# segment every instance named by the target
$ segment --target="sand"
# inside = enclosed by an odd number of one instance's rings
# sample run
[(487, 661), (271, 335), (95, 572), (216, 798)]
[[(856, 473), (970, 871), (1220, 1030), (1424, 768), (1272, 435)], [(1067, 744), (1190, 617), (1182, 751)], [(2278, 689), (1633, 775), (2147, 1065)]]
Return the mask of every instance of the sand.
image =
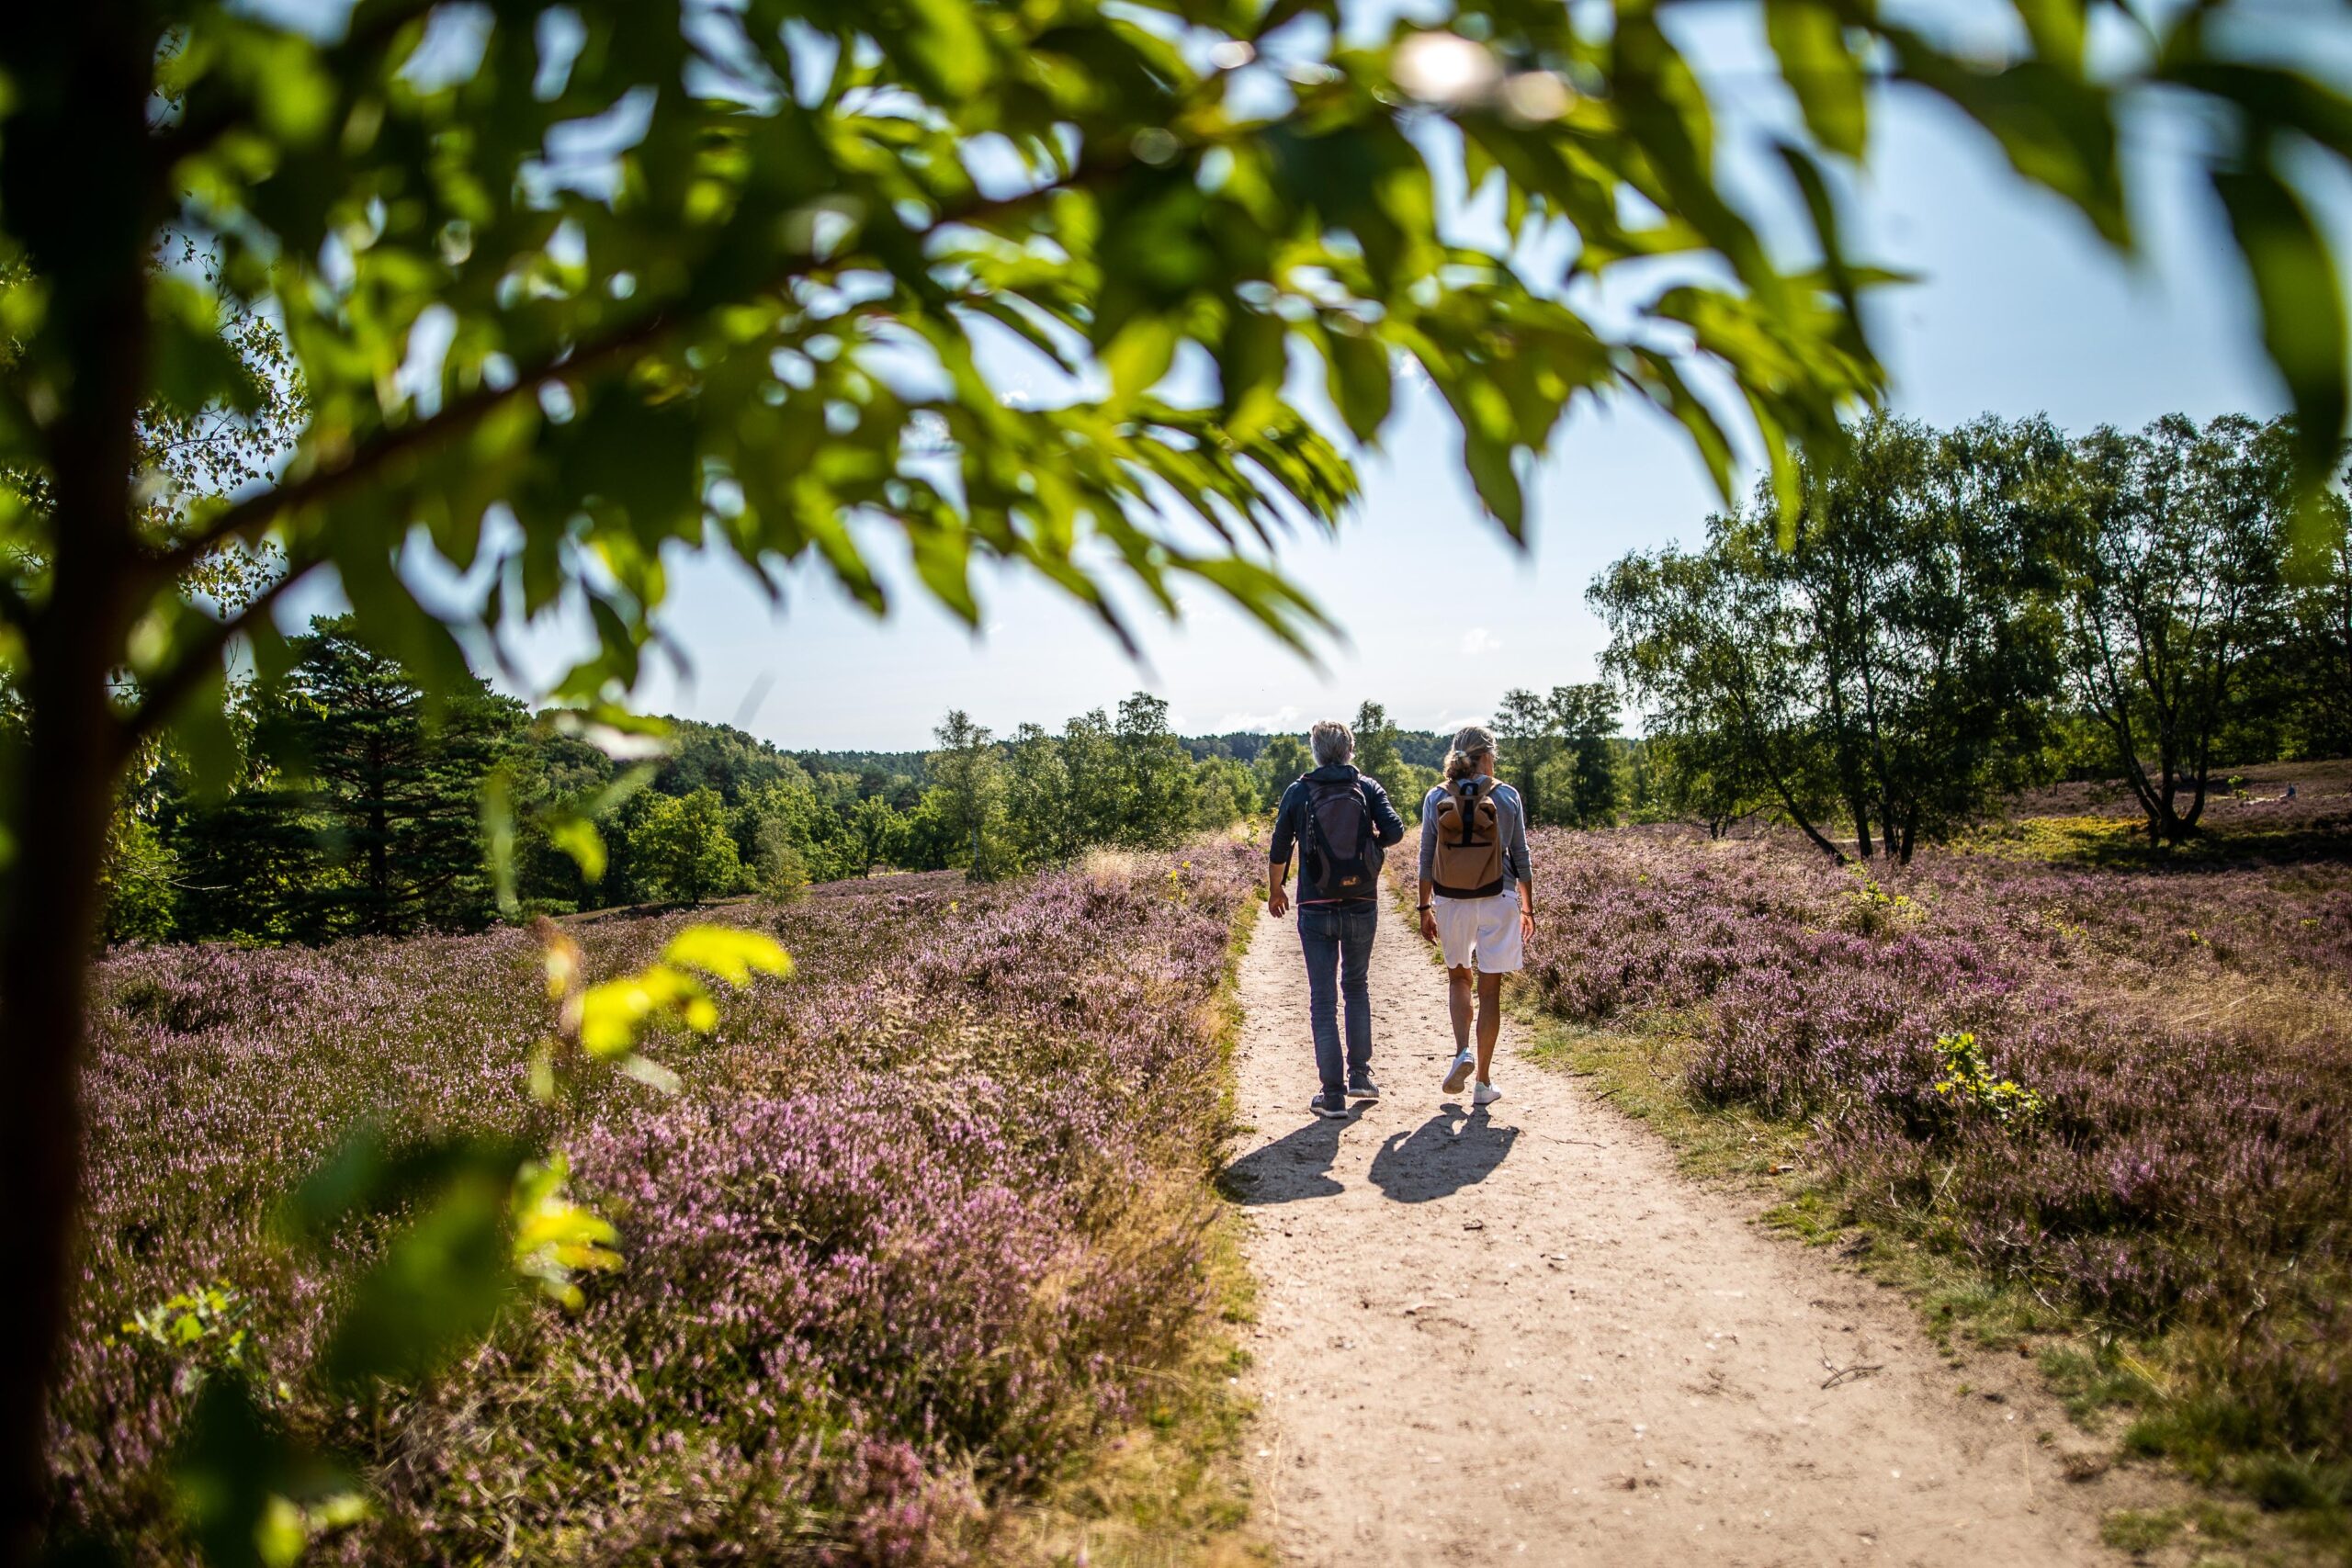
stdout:
[(1438, 1087), (1453, 1051), (1442, 976), (1405, 918), (1385, 907), (1374, 968), (1374, 1074), (1386, 1097), (1347, 1122), (1317, 1121), (1306, 1109), (1316, 1086), (1295, 926), (1262, 916), (1241, 969), (1240, 1111), (1248, 1125), (1229, 1174), (1248, 1214), (1249, 1255), (1261, 1284), (1252, 1347), (1261, 1414), (1252, 1444), (1260, 1524), (1285, 1562), (1315, 1564), (1516, 1563), (2055, 1564), (2114, 1561), (2096, 1540), (2099, 1510), (2119, 1501), (2110, 1485), (2064, 1479), (2065, 1420), (2014, 1357), (1993, 1377), (1948, 1364), (1901, 1295), (1755, 1222), (1758, 1199), (1684, 1179), (1656, 1135), (1589, 1097), (1576, 1078), (1519, 1060), (1508, 1025), (1495, 1070), (1504, 1100), (1484, 1111)]

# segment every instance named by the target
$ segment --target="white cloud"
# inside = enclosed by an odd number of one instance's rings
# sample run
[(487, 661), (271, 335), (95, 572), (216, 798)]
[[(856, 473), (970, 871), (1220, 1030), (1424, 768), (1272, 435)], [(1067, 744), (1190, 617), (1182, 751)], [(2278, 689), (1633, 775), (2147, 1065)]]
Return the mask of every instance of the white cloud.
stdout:
[(1503, 642), (1485, 626), (1473, 627), (1464, 636), (1461, 646), (1463, 654), (1474, 657), (1498, 651), (1503, 648)]
[(1301, 710), (1295, 706), (1286, 705), (1271, 714), (1226, 713), (1218, 721), (1212, 733), (1260, 732), (1270, 733), (1300, 728)]

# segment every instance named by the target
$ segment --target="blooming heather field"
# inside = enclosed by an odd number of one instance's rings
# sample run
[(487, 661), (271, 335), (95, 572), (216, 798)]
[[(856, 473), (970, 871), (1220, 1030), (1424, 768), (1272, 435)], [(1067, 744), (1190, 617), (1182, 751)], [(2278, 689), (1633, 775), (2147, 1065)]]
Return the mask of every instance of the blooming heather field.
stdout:
[(2222, 835), (2192, 857), (2164, 866), (2092, 818), (2029, 821), (1957, 850), (1922, 852), (1910, 869), (1839, 870), (1793, 837), (1716, 841), (1677, 829), (1543, 834), (1534, 850), (1545, 886), (1546, 926), (1530, 977), (1542, 1006), (1622, 1042), (1689, 1103), (1781, 1122), (1800, 1169), (1845, 1214), (1923, 1244), (1928, 1257), (1961, 1261), (2042, 1328), (2092, 1329), (2048, 1358), (2089, 1400), (2132, 1405), (2132, 1443), (2237, 1479), (2268, 1501), (2340, 1508), (2352, 1471), (2352, 860), (2342, 785), (2333, 796), (2216, 810)]
[[(516, 1131), (537, 1114), (525, 1087), (527, 1053), (545, 1027), (535, 947), (520, 931), (267, 952), (183, 948), (127, 953), (104, 963), (92, 1049), (85, 1281), (52, 1439), (64, 1506), (87, 1524), (175, 1561), (164, 1462), (196, 1366), (236, 1355), (285, 1381), (291, 1418), (371, 1462), (372, 1516), (333, 1535), (312, 1560), (667, 1562), (693, 1555), (852, 1564), (954, 1561), (1102, 1434), (1132, 1420), (1193, 1340), (1207, 1292), (1204, 1183), (1225, 1121), (1217, 994), (1253, 865), (1220, 852), (1189, 860), (1097, 861), (1090, 870), (980, 888), (945, 875), (836, 885), (787, 909), (742, 905), (723, 915), (775, 931), (800, 972), (728, 999), (717, 1036), (655, 1048), (688, 1086), (675, 1100), (616, 1078), (553, 1134), (573, 1156), (576, 1189), (620, 1224), (626, 1270), (590, 1280), (584, 1310), (517, 1309), (481, 1354), (379, 1412), (331, 1408), (301, 1377), (330, 1307), (368, 1248), (356, 1237), (340, 1269), (311, 1272), (272, 1230), (278, 1198), (361, 1115), (403, 1129)], [(193, 1347), (175, 1351), (118, 1330), (132, 1313), (217, 1279), (233, 1292)], [(644, 962), (689, 917), (612, 918), (574, 927), (599, 975)]]

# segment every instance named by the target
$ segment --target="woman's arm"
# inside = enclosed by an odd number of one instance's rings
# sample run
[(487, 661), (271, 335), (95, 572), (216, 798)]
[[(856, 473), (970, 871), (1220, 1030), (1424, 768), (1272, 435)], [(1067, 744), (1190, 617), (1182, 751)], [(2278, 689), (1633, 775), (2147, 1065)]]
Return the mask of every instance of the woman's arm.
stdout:
[(1417, 897), (1419, 906), (1426, 908), (1430, 902), (1436, 845), (1435, 825), (1436, 821), (1435, 802), (1438, 793), (1432, 790), (1424, 799), (1422, 805), (1419, 855)]
[(1505, 874), (1517, 881), (1520, 899), (1522, 942), (1532, 940), (1534, 927), (1534, 898), (1532, 861), (1528, 847), (1523, 798), (1514, 791), (1505, 844)]

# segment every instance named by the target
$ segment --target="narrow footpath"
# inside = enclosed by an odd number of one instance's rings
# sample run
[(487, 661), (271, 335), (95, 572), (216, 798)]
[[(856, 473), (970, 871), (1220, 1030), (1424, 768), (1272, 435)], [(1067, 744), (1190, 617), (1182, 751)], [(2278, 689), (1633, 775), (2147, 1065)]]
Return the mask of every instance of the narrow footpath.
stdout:
[(1376, 1077), (1387, 1098), (1347, 1122), (1315, 1120), (1306, 1104), (1316, 1088), (1295, 925), (1262, 916), (1241, 969), (1240, 1141), (1229, 1178), (1249, 1215), (1249, 1255), (1257, 1275), (1255, 1483), (1260, 1521), (1287, 1562), (1397, 1568), (1431, 1563), (2041, 1564), (2119, 1562), (2097, 1543), (2098, 1512), (2121, 1501), (2108, 1483), (2069, 1484), (2061, 1467), (2064, 1416), (2014, 1372), (1997, 1404), (1943, 1362), (1900, 1297), (1752, 1223), (1752, 1205), (1679, 1177), (1656, 1136), (1586, 1096), (1574, 1078), (1519, 1061), (1508, 1025), (1495, 1071), (1505, 1100), (1481, 1111), (1438, 1087), (1452, 1049), (1441, 974), (1403, 917), (1385, 907), (1373, 971)]

